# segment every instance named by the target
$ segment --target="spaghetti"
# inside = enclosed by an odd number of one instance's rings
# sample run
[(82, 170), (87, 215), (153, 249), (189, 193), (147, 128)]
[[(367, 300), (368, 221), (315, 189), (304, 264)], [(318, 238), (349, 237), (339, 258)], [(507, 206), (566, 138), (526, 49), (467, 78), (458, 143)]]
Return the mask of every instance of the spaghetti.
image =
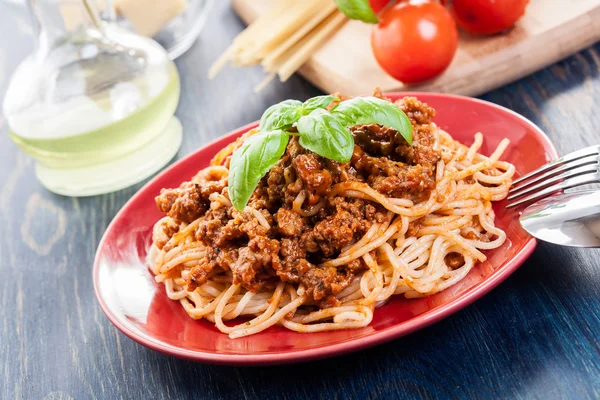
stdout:
[(257, 92), (261, 90), (278, 74), (280, 81), (284, 82), (306, 62), (314, 52), (338, 30), (348, 20), (337, 8), (333, 0), (308, 0), (304, 1), (286, 0), (280, 0), (274, 7), (265, 14), (257, 19), (235, 38), (227, 50), (214, 62), (209, 71), (209, 77), (213, 78), (229, 61), (235, 66), (250, 66), (260, 64), (268, 74), (264, 80), (255, 88)]
[[(512, 164), (500, 160), (509, 143), (505, 138), (488, 158), (479, 153), (484, 137), (478, 132), (471, 147), (462, 145), (432, 122), (433, 110), (413, 97), (397, 101), (410, 118), (415, 130), (413, 147), (384, 156), (385, 132), (378, 126), (352, 128), (356, 145), (352, 161), (346, 165), (328, 162), (307, 151), (302, 152), (291, 140), (284, 156), (263, 180), (243, 212), (235, 211), (228, 197), (227, 182), (229, 156), (241, 143), (242, 138), (215, 156), (211, 165), (178, 189), (164, 190), (157, 199), (160, 208), (168, 215), (155, 224), (149, 264), (157, 282), (164, 282), (168, 297), (180, 302), (190, 317), (210, 320), (221, 331), (234, 338), (255, 334), (276, 324), (300, 333), (365, 327), (371, 322), (375, 309), (394, 295), (416, 298), (439, 292), (460, 281), (476, 263), (486, 260), (485, 251), (499, 247), (506, 239), (506, 233), (494, 226), (492, 202), (506, 198), (515, 169)], [(332, 176), (326, 187), (319, 187), (319, 176)], [(402, 167), (400, 178), (384, 173), (398, 170), (391, 168)], [(232, 325), (225, 322), (244, 316), (246, 321)], [(307, 165), (315, 168), (306, 176)]]

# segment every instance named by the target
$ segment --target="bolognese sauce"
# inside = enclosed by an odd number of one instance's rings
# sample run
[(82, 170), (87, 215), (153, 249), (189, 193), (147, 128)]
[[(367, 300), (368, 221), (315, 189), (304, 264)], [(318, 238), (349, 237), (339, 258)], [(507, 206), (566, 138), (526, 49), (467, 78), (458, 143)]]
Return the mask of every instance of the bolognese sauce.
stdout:
[[(347, 287), (357, 273), (363, 272), (367, 267), (361, 259), (336, 267), (318, 267), (323, 260), (337, 257), (346, 247), (360, 239), (369, 229), (374, 221), (381, 222), (385, 219), (385, 210), (380, 204), (360, 198), (326, 197), (334, 184), (347, 181), (366, 182), (383, 195), (399, 198), (406, 198), (416, 202), (427, 198), (435, 185), (435, 166), (440, 158), (439, 150), (435, 150), (431, 122), (436, 113), (432, 108), (412, 97), (407, 97), (398, 101), (397, 105), (407, 114), (413, 126), (413, 143), (411, 147), (394, 129), (377, 125), (359, 125), (350, 128), (355, 140), (354, 152), (350, 163), (339, 163), (322, 157), (299, 146), (297, 138), (292, 137), (283, 156), (259, 184), (247, 205), (261, 214), (268, 223), (269, 228), (261, 225), (253, 213), (248, 211), (239, 212), (232, 207), (210, 209), (210, 194), (227, 194), (226, 180), (215, 177), (187, 182), (175, 189), (163, 189), (156, 199), (157, 207), (177, 223), (189, 223), (201, 217), (195, 238), (206, 247), (205, 257), (191, 269), (187, 279), (188, 291), (203, 284), (213, 269), (218, 267), (232, 272), (234, 282), (251, 291), (274, 286), (279, 281), (303, 284), (307, 292), (315, 301), (336, 304), (335, 295)], [(177, 233), (169, 220), (153, 240), (160, 249), (166, 242), (167, 235)], [(313, 215), (302, 215), (295, 210), (294, 203), (302, 194), (309, 208), (313, 207)]]

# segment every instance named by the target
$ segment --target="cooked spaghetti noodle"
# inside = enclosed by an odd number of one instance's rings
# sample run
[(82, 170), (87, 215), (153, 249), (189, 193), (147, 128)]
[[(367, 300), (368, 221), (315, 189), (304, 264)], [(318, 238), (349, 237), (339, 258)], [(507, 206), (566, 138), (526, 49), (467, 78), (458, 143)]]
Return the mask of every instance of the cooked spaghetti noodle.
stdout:
[[(364, 327), (371, 322), (375, 309), (395, 294), (411, 298), (427, 296), (445, 289), (461, 280), (476, 263), (486, 260), (485, 251), (499, 247), (506, 239), (506, 233), (494, 226), (492, 203), (506, 197), (515, 169), (512, 164), (499, 160), (509, 144), (505, 138), (488, 158), (479, 153), (484, 137), (478, 132), (471, 147), (462, 145), (432, 122), (434, 110), (412, 97), (396, 102), (410, 118), (414, 129), (413, 147), (397, 142), (393, 130), (376, 125), (351, 127), (356, 143), (353, 159), (347, 164), (332, 162), (300, 148), (295, 140), (291, 140), (284, 156), (261, 182), (243, 212), (234, 210), (228, 196), (227, 181), (230, 156), (243, 138), (219, 152), (208, 167), (177, 189), (163, 190), (157, 200), (158, 207), (168, 215), (155, 224), (149, 264), (157, 282), (164, 282), (168, 297), (180, 302), (191, 318), (211, 320), (218, 329), (233, 338), (254, 334), (276, 324), (298, 332), (311, 332)], [(245, 318), (242, 322), (225, 324), (239, 317)]]

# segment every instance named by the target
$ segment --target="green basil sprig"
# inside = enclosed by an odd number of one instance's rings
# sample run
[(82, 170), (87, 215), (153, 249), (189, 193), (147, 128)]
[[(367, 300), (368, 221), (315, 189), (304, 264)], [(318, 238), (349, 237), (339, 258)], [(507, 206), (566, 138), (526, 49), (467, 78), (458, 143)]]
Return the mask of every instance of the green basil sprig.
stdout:
[(280, 129), (289, 129), (302, 115), (302, 107), (303, 103), (297, 100), (285, 100), (268, 108), (262, 115), (260, 123), (260, 131), (268, 131)]
[(317, 109), (325, 108), (330, 105), (334, 101), (339, 101), (339, 98), (331, 95), (324, 95), (322, 96), (317, 96), (310, 99), (303, 103), (302, 108), (302, 115), (306, 115), (313, 111)]
[(339, 10), (347, 16), (348, 18), (363, 21), (363, 22), (375, 24), (379, 22), (377, 17), (370, 5), (369, 0), (334, 0)]
[(356, 125), (369, 124), (377, 124), (393, 128), (400, 133), (410, 146), (412, 143), (412, 125), (406, 114), (399, 109), (394, 103), (375, 97), (356, 97), (340, 103), (331, 113), (341, 114), (345, 121), (348, 127)]
[(235, 208), (240, 211), (245, 207), (254, 190), (262, 178), (274, 166), (284, 153), (290, 136), (285, 132), (281, 130), (276, 131), (262, 132), (255, 134), (246, 139), (240, 148), (234, 152), (230, 163), (230, 169), (228, 182), (229, 196)]
[(354, 148), (354, 141), (351, 133), (342, 119), (335, 115), (323, 109), (318, 109), (305, 116), (298, 121), (297, 126), (299, 134), (299, 145), (322, 156), (342, 163), (350, 161)]
[(339, 101), (339, 98), (329, 95), (317, 96), (310, 99), (303, 103), (297, 100), (285, 100), (268, 108), (261, 117), (260, 126), (260, 131), (268, 131), (280, 129), (284, 130), (288, 129), (303, 116), (308, 114), (316, 109), (325, 108), (334, 101)]
[(407, 116), (394, 103), (375, 97), (356, 97), (340, 103), (331, 112), (321, 109), (315, 110), (308, 115), (300, 118), (297, 125), (301, 146), (322, 156), (340, 162), (348, 162), (351, 158), (354, 147), (353, 138), (348, 128), (355, 125), (370, 124), (378, 124), (393, 128), (399, 132), (408, 143), (412, 145), (412, 126)]
[[(319, 96), (302, 103), (295, 100), (287, 100), (268, 108), (261, 118), (260, 127), (261, 132), (246, 139), (240, 148), (233, 153), (230, 164), (229, 183), (229, 196), (235, 208), (240, 211), (244, 208), (259, 182), (284, 154), (290, 135), (298, 135), (301, 146), (323, 157), (344, 163), (350, 161), (354, 148), (354, 140), (349, 128), (354, 125), (369, 124), (378, 124), (390, 127), (398, 131), (408, 143), (412, 145), (412, 126), (407, 116), (393, 103), (374, 97), (358, 97), (339, 103), (330, 112), (324, 109), (334, 101), (340, 101), (336, 96)], [(286, 132), (295, 125), (297, 133)]]

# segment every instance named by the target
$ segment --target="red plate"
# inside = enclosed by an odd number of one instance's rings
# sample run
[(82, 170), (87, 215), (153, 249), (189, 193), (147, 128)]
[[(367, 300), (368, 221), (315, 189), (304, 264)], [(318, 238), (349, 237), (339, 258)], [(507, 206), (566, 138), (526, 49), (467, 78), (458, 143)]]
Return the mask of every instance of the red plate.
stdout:
[[(496, 224), (507, 232), (508, 239), (502, 247), (488, 252), (488, 260), (475, 266), (463, 280), (449, 289), (427, 298), (411, 300), (396, 296), (387, 304), (377, 309), (371, 325), (362, 329), (304, 334), (292, 332), (280, 327), (273, 327), (258, 334), (233, 340), (216, 329), (211, 322), (190, 319), (179, 302), (168, 299), (162, 284), (155, 283), (152, 275), (143, 263), (151, 240), (151, 230), (154, 223), (162, 216), (156, 208), (154, 198), (163, 187), (178, 187), (182, 181), (190, 179), (198, 170), (206, 167), (214, 153), (257, 124), (253, 123), (232, 132), (177, 162), (146, 185), (126, 204), (113, 220), (102, 238), (95, 258), (93, 275), (96, 295), (103, 310), (113, 324), (125, 334), (141, 344), (158, 351), (178, 357), (211, 363), (245, 365), (287, 363), (322, 358), (362, 349), (406, 335), (442, 319), (468, 305), (498, 285), (522, 264), (535, 248), (536, 241), (520, 228), (517, 212), (504, 209), (504, 203), (495, 204)], [(502, 158), (516, 165), (517, 174), (524, 174), (558, 156), (549, 139), (531, 122), (511, 111), (491, 103), (469, 98), (442, 94), (413, 93), (437, 110), (436, 123), (458, 140), (468, 145), (476, 132), (482, 132), (485, 138), (482, 152), (489, 155), (504, 136), (512, 142)], [(387, 95), (395, 99), (408, 93), (393, 93)]]

